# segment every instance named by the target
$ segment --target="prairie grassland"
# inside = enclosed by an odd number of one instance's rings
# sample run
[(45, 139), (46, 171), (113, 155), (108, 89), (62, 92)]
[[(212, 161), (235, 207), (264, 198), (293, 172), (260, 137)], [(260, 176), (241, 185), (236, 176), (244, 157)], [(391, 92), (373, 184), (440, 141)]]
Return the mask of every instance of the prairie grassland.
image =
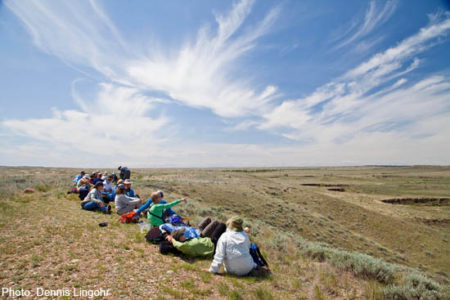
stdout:
[[(274, 273), (267, 278), (216, 276), (201, 271), (211, 263), (209, 259), (191, 259), (160, 255), (156, 246), (147, 243), (137, 225), (117, 223), (117, 216), (81, 211), (77, 195), (66, 195), (77, 169), (0, 167), (0, 287), (58, 289), (76, 287), (86, 289), (111, 289), (113, 299), (118, 297), (164, 299), (181, 298), (276, 299), (379, 299), (385, 298), (412, 299), (444, 299), (448, 291), (450, 268), (450, 206), (433, 204), (407, 205), (382, 203), (383, 198), (435, 198), (450, 197), (450, 167), (412, 167), (285, 168), (249, 169), (132, 169), (134, 191), (146, 199), (155, 189), (164, 190), (168, 202), (183, 196), (189, 197), (189, 203), (175, 207), (177, 211), (191, 218), (191, 223), (196, 224), (207, 215), (224, 221), (233, 214), (242, 215), (251, 229), (251, 237), (262, 249)], [(36, 189), (34, 194), (24, 194), (23, 189), (29, 187)], [(98, 227), (101, 221), (109, 221), (108, 227)]]

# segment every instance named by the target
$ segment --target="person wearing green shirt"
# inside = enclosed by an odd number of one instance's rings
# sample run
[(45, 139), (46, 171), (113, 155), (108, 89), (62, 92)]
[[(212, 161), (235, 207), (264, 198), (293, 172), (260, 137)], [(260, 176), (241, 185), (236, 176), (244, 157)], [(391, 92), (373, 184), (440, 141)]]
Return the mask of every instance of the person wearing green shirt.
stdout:
[(186, 197), (179, 200), (174, 201), (170, 203), (164, 204), (160, 203), (161, 201), (161, 195), (159, 192), (155, 192), (151, 194), (152, 202), (153, 202), (148, 212), (147, 219), (148, 217), (148, 223), (149, 223), (151, 227), (156, 227), (161, 225), (164, 224), (163, 215), (162, 217), (163, 213), (164, 210), (172, 207), (182, 202), (186, 202), (187, 201)]
[(206, 237), (202, 238), (194, 238), (186, 240), (186, 238), (183, 230), (174, 230), (172, 234), (166, 237), (167, 240), (172, 243), (175, 248), (184, 254), (191, 257), (211, 257), (214, 253), (214, 245), (210, 238)]

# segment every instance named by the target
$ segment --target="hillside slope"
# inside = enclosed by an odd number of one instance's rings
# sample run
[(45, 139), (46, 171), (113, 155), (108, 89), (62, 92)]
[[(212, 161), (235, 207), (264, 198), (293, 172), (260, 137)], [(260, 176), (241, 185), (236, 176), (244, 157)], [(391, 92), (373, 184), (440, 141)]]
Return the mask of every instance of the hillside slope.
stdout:
[[(190, 197), (189, 203), (176, 209), (191, 218), (191, 223), (196, 224), (205, 216), (209, 215), (222, 220), (233, 214), (240, 213), (252, 229), (251, 237), (262, 247), (274, 274), (267, 278), (214, 276), (201, 270), (209, 266), (210, 261), (159, 255), (157, 246), (147, 243), (136, 224), (118, 224), (116, 215), (110, 216), (81, 210), (78, 197), (65, 194), (76, 170), (32, 168), (1, 168), (0, 193), (1, 263), (0, 286), (16, 289), (61, 289), (74, 287), (80, 289), (109, 289), (113, 298), (186, 298), (323, 299), (382, 299), (383, 287), (393, 284), (405, 288), (412, 282), (407, 276), (418, 273), (406, 268), (397, 270), (395, 266), (372, 258), (372, 256), (419, 269), (445, 286), (450, 271), (449, 250), (449, 227), (445, 223), (427, 224), (424, 219), (444, 220), (449, 218), (448, 206), (414, 206), (384, 204), (378, 200), (394, 196), (447, 196), (449, 189), (450, 169), (442, 168), (429, 169), (366, 168), (316, 169), (192, 170), (165, 169), (161, 170), (133, 170), (134, 189), (137, 193), (146, 197), (155, 189), (163, 189), (168, 201), (184, 196)], [(431, 280), (430, 295), (444, 295), (446, 289), (434, 294), (434, 284)], [(35, 187), (36, 193), (22, 194), (24, 187)], [(108, 220), (109, 226), (99, 228), (98, 223)], [(331, 185), (337, 186), (345, 191), (330, 191)], [(355, 267), (355, 260), (362, 262), (362, 270)], [(363, 256), (347, 251), (357, 251), (371, 255)], [(419, 283), (428, 282), (426, 278), (420, 278)], [(419, 184), (425, 180), (427, 188)], [(408, 290), (424, 289), (416, 286)]]

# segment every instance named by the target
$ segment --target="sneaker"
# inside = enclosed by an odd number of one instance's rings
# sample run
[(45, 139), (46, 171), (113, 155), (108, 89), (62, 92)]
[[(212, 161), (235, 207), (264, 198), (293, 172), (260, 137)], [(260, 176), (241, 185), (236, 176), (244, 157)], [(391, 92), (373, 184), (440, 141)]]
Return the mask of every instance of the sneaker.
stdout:
[(111, 205), (108, 205), (107, 210), (107, 214), (111, 214), (111, 209), (112, 211)]

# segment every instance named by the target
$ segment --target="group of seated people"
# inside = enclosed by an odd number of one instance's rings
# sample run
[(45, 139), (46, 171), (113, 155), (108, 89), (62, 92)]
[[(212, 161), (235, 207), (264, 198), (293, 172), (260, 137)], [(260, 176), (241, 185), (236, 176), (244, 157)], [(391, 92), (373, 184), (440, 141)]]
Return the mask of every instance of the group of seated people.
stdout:
[(220, 268), (223, 264), (227, 273), (237, 275), (256, 275), (267, 274), (268, 266), (256, 245), (251, 243), (248, 235), (249, 229), (243, 227), (243, 220), (236, 216), (229, 219), (226, 224), (207, 218), (200, 223), (197, 228), (191, 227), (188, 221), (173, 211), (172, 207), (187, 201), (186, 197), (169, 203), (163, 199), (164, 195), (162, 191), (153, 192), (148, 200), (144, 202), (136, 195), (131, 187), (132, 183), (129, 178), (114, 179), (115, 172), (111, 175), (98, 172), (89, 176), (81, 172), (74, 180), (74, 186), (71, 191), (80, 195), (82, 209), (93, 211), (99, 211), (110, 214), (112, 209), (109, 203), (114, 202), (117, 214), (123, 216), (131, 214), (135, 216), (146, 215), (150, 229), (146, 236), (147, 240), (158, 240), (161, 254), (173, 253), (196, 257), (214, 257), (210, 267), (208, 271), (212, 273), (220, 273)]

